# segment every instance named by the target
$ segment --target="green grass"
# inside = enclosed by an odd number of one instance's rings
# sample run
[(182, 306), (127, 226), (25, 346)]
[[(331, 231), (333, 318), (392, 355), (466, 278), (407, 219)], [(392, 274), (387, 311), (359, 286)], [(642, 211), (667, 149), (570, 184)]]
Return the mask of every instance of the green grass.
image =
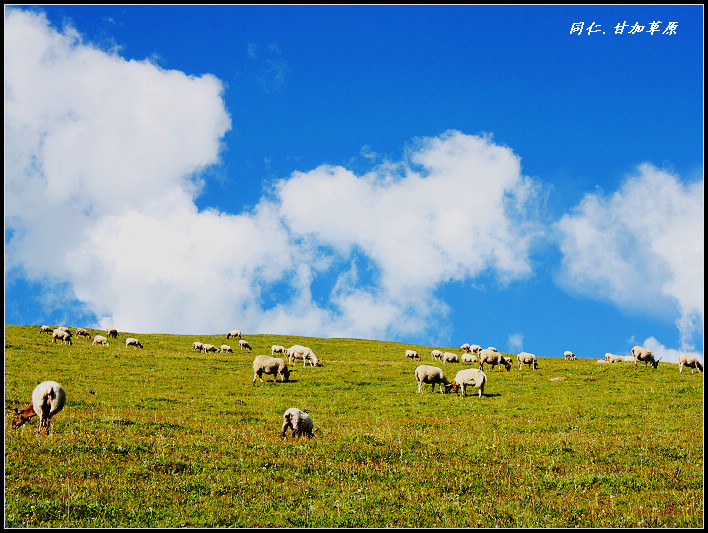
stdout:
[[(48, 379), (60, 382), (67, 392), (67, 406), (53, 419), (50, 435), (37, 435), (37, 418), (13, 432), (10, 411), (5, 416), (5, 527), (703, 527), (703, 374), (678, 373), (677, 365), (660, 364), (658, 369), (539, 357), (539, 370), (486, 371), (489, 379), (483, 399), (418, 391), (412, 371), (420, 363), (404, 359), (405, 348), (417, 349), (425, 363), (442, 367), (450, 379), (467, 364), (433, 364), (429, 347), (353, 339), (327, 339), (245, 334), (254, 351), (207, 355), (190, 351), (193, 340), (238, 346), (221, 335), (141, 335), (124, 332), (107, 347), (91, 346), (91, 340), (74, 338), (73, 346), (55, 344), (35, 326), (5, 326), (5, 407), (27, 406), (34, 385)], [(321, 368), (291, 366), (291, 382), (252, 383), (252, 357), (269, 352), (271, 344), (289, 345), (306, 344), (325, 362)], [(314, 418), (316, 438), (283, 441), (279, 434), (284, 409), (295, 405)], [(140, 338), (145, 350), (124, 347), (127, 335)]]

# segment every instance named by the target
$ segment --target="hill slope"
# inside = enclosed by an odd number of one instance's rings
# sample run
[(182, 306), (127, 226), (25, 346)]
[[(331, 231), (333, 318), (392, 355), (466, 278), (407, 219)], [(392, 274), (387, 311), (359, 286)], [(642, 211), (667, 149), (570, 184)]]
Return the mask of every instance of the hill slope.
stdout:
[[(294, 527), (702, 527), (703, 506), (703, 375), (679, 374), (676, 365), (634, 369), (634, 364), (600, 365), (591, 360), (539, 359), (539, 370), (486, 371), (489, 379), (483, 399), (418, 391), (412, 372), (419, 362), (405, 359), (405, 348), (418, 349), (424, 363), (442, 367), (450, 379), (467, 364), (434, 364), (429, 347), (353, 339), (324, 339), (269, 335), (244, 335), (254, 351), (241, 351), (222, 335), (136, 335), (122, 331), (109, 347), (92, 346), (90, 340), (74, 337), (72, 346), (56, 344), (36, 326), (5, 326), (5, 407), (25, 407), (36, 383), (52, 378), (67, 390), (67, 406), (53, 421), (50, 436), (36, 435), (36, 419), (14, 432), (10, 427), (11, 413), (6, 411), (6, 527), (179, 527), (183, 526)], [(270, 353), (271, 344), (289, 345), (308, 345), (323, 361), (322, 367), (292, 365), (291, 382), (253, 382), (252, 357)], [(313, 416), (317, 436), (311, 440), (284, 440), (279, 436), (283, 410), (295, 405)], [(190, 350), (193, 341), (232, 345), (234, 353), (207, 355)], [(145, 349), (125, 348), (126, 336), (138, 337)]]

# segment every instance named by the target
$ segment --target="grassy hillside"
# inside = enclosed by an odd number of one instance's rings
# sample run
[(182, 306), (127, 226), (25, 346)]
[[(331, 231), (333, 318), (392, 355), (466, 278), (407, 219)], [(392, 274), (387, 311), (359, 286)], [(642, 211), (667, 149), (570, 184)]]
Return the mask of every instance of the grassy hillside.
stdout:
[[(417, 349), (426, 364), (441, 366), (450, 379), (467, 364), (433, 364), (428, 347), (352, 339), (327, 339), (244, 334), (254, 352), (243, 352), (223, 335), (198, 336), (120, 333), (109, 347), (91, 346), (91, 340), (74, 338), (72, 346), (56, 344), (36, 326), (5, 326), (5, 407), (26, 406), (36, 383), (49, 379), (61, 382), (67, 393), (67, 406), (53, 419), (50, 435), (37, 435), (37, 418), (13, 432), (10, 411), (5, 416), (5, 526), (10, 527), (296, 527), (703, 527), (703, 375), (679, 374), (676, 365), (660, 364), (658, 369), (539, 357), (539, 370), (491, 371), (483, 399), (418, 391), (413, 372), (418, 363), (404, 358), (405, 348)], [(324, 361), (321, 367), (292, 366), (291, 382), (253, 383), (252, 360), (256, 354), (269, 354), (272, 343), (287, 346), (298, 343), (308, 346)], [(284, 441), (279, 435), (283, 410), (295, 405), (314, 418), (316, 438)], [(190, 350), (193, 340), (235, 346), (235, 353), (207, 355)], [(124, 347), (127, 335), (139, 338), (145, 350)]]

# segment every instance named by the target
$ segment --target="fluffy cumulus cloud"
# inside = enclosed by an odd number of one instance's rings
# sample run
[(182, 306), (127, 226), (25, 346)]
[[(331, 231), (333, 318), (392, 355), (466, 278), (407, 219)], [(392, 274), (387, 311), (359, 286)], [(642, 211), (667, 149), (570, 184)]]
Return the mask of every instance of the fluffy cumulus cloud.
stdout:
[(625, 309), (657, 316), (674, 318), (681, 335), (681, 350), (691, 350), (696, 339), (702, 335), (704, 322), (704, 259), (703, 180), (685, 184), (673, 173), (648, 164), (638, 165), (635, 173), (627, 178), (618, 191), (608, 195), (598, 192), (588, 194), (572, 213), (565, 215), (558, 224), (563, 261), (560, 282), (564, 287), (593, 297), (606, 299)]
[(11, 10), (5, 19), (6, 225), (6, 270), (68, 293), (97, 318), (98, 326), (113, 324), (132, 332), (218, 333), (236, 325), (243, 330), (299, 334), (381, 337), (423, 332), (442, 323), (448, 308), (433, 296), (440, 284), (490, 272), (504, 283), (530, 275), (529, 246), (536, 230), (522, 221), (525, 205), (533, 199), (535, 185), (521, 174), (518, 156), (489, 138), (453, 132), (412, 142), (403, 162), (382, 164), (362, 176), (340, 167), (323, 166), (285, 178), (252, 211), (236, 214), (197, 209), (201, 170), (218, 163), (223, 136), (231, 126), (220, 81), (210, 75), (192, 76), (162, 69), (148, 61), (129, 61), (85, 43), (74, 29), (54, 30), (42, 14)]

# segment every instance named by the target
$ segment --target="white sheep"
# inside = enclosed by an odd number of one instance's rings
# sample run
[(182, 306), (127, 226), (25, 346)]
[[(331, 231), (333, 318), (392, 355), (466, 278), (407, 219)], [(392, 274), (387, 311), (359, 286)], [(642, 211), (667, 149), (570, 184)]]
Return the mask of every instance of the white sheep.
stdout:
[(222, 344), (220, 349), (220, 353), (229, 352), (233, 353), (233, 349), (228, 345)]
[(107, 338), (103, 336), (99, 335), (95, 335), (93, 340), (92, 345), (96, 345), (97, 344), (105, 346), (109, 346), (109, 344)]
[(466, 392), (466, 387), (469, 386), (477, 387), (479, 399), (483, 396), (484, 387), (487, 381), (487, 377), (485, 373), (479, 369), (469, 368), (458, 371), (452, 383), (454, 392), (458, 393), (458, 387), (461, 391), (461, 396), (465, 398)]
[(420, 365), (416, 367), (414, 374), (418, 383), (418, 393), (421, 395), (423, 384), (432, 384), (432, 391), (436, 390), (434, 385), (439, 384), (441, 393), (446, 393), (452, 386), (441, 368), (428, 365)]
[(681, 374), (684, 366), (691, 368), (691, 374), (694, 374), (694, 371), (697, 370), (702, 373), (703, 371), (703, 366), (697, 358), (684, 354), (679, 357), (679, 370)]
[(490, 346), (486, 349), (494, 352), (497, 352), (498, 351), (495, 347), (491, 346)]
[(420, 360), (421, 359), (418, 353), (414, 350), (406, 349), (405, 352), (405, 357), (408, 358), (416, 360)]
[(519, 363), (519, 370), (522, 370), (523, 364), (528, 364), (533, 370), (537, 370), (537, 359), (535, 355), (527, 352), (522, 352), (517, 355), (517, 360)]
[(464, 343), (464, 344), (460, 346), (460, 350), (461, 350), (466, 353), (471, 353), (471, 347), (469, 343)]
[(482, 349), (480, 345), (471, 345), (470, 348), (471, 353), (473, 353), (478, 354), (481, 350)]
[(90, 333), (84, 328), (77, 328), (75, 333), (77, 337), (82, 336), (86, 338), (90, 338)]
[(62, 410), (66, 402), (66, 393), (59, 383), (52, 381), (45, 381), (36, 386), (32, 393), (32, 403), (22, 411), (14, 409), (15, 414), (12, 423), (12, 427), (16, 429), (22, 425), (35, 415), (39, 417), (39, 434), (44, 429), (48, 435), (51, 418)]
[(59, 329), (55, 329), (52, 333), (52, 343), (55, 343), (57, 339), (61, 340), (63, 344), (67, 344), (72, 345), (71, 337), (71, 333), (67, 331)]
[(254, 374), (253, 382), (254, 384), (257, 378), (263, 383), (262, 373), (274, 375), (274, 382), (276, 380), (277, 375), (280, 375), (282, 382), (287, 382), (289, 379), (290, 372), (284, 360), (265, 355), (257, 355), (253, 362), (253, 366)]
[(321, 360), (317, 358), (313, 351), (308, 347), (297, 345), (293, 345), (285, 351), (288, 358), (288, 363), (291, 364), (295, 361), (301, 359), (303, 360), (303, 367), (305, 367), (308, 360), (310, 362), (310, 366), (317, 366), (321, 364)]
[(462, 354), (461, 359), (462, 362), (473, 363), (478, 363), (478, 358), (476, 354), (472, 352), (468, 353), (466, 353)]
[(52, 326), (42, 325), (40, 328), (40, 333), (47, 333), (51, 334), (56, 328), (50, 327)]
[(438, 360), (442, 359), (443, 353), (442, 351), (438, 349), (431, 350), (432, 360)]
[(565, 351), (564, 354), (564, 358), (570, 360), (575, 360), (576, 358), (575, 354), (573, 352), (569, 351)]
[(247, 341), (243, 339), (239, 339), (239, 346), (241, 350), (246, 349), (250, 351), (252, 351), (252, 348), (248, 342), (249, 341)]
[(118, 335), (118, 331), (114, 328), (108, 328), (106, 331), (106, 336), (109, 338), (114, 337), (112, 338), (117, 338)]
[(286, 430), (291, 428), (293, 437), (298, 436), (296, 437), (306, 436), (311, 439), (314, 435), (313, 430), (313, 420), (308, 414), (296, 408), (289, 408), (284, 412), (283, 417), (284, 421), (281, 430), (281, 434), (283, 438), (286, 438)]
[(645, 369), (647, 365), (650, 362), (653, 368), (657, 368), (658, 364), (661, 359), (655, 360), (652, 352), (646, 348), (639, 346), (634, 346), (631, 351), (634, 358), (635, 365), (635, 369), (638, 362), (641, 361), (645, 362)]
[(483, 367), (484, 363), (490, 364), (493, 368), (498, 365), (500, 373), (502, 365), (506, 367), (507, 371), (509, 371), (511, 367), (511, 363), (509, 359), (504, 357), (501, 353), (488, 348), (481, 350), (479, 358), (479, 365), (480, 370), (484, 370)]
[(205, 343), (206, 344), (202, 344), (202, 348), (201, 349), (202, 353), (216, 352), (220, 351), (219, 350), (216, 346), (211, 344)]
[(133, 346), (134, 348), (139, 347), (143, 350), (143, 345), (140, 343), (138, 339), (132, 338), (128, 337), (130, 338), (126, 338), (126, 348), (130, 346)]
[(193, 344), (192, 351), (201, 351), (203, 347), (203, 343), (202, 343), (198, 341), (194, 341)]
[(442, 360), (443, 364), (448, 363), (459, 363), (460, 361), (459, 357), (457, 354), (450, 352), (444, 352), (442, 358)]
[(625, 358), (622, 356), (613, 354), (609, 352), (605, 354), (605, 359), (607, 362), (612, 364), (617, 363), (625, 362)]
[(237, 338), (241, 338), (241, 331), (239, 330), (232, 330), (226, 334), (226, 337), (227, 339), (231, 337)]
[(271, 348), (271, 352), (272, 356), (276, 356), (274, 355), (279, 354), (285, 355), (286, 353), (286, 349), (284, 346), (278, 345), (272, 345)]

